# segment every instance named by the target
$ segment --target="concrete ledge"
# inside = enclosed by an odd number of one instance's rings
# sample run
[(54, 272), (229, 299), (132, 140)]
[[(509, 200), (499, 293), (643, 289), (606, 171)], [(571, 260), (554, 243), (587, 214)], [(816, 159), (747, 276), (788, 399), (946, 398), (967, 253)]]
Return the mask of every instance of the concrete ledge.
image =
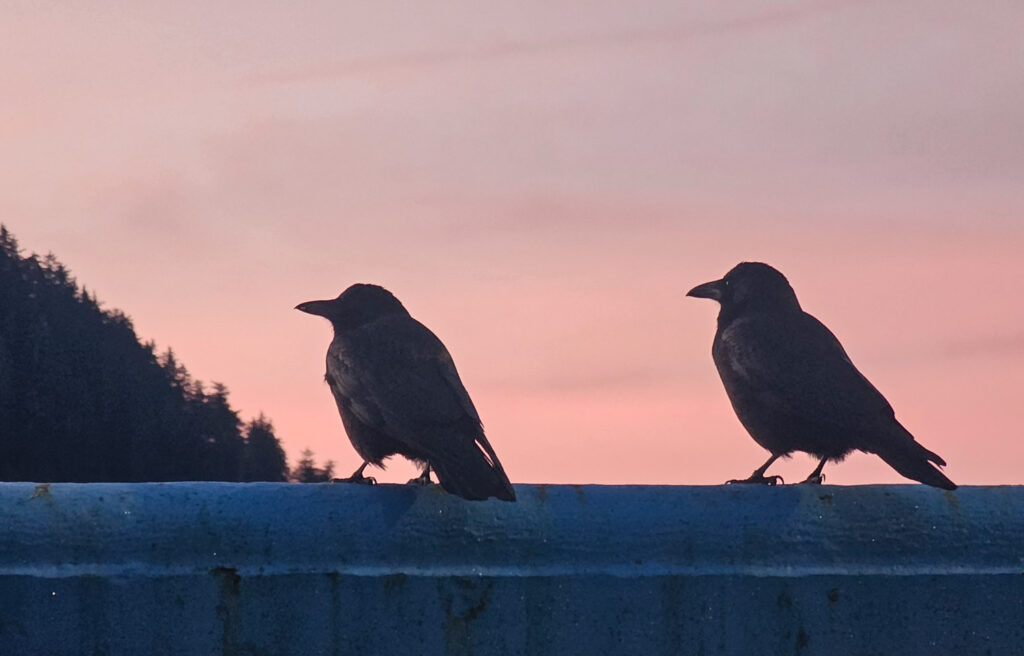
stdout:
[(518, 503), (469, 503), (431, 488), (393, 486), (181, 483), (173, 484), (0, 484), (0, 653), (205, 654), (442, 654), (446, 653), (805, 654), (1020, 654), (1024, 644), (1024, 487), (970, 487), (948, 493), (921, 486), (811, 487), (517, 486)]

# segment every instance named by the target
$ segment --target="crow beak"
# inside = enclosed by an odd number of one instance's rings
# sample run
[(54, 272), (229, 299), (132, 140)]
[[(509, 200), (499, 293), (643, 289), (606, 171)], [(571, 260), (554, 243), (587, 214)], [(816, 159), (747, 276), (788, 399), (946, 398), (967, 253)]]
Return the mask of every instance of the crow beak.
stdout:
[(300, 303), (294, 308), (303, 312), (319, 316), (327, 316), (331, 301), (319, 300)]
[(690, 297), (705, 298), (720, 301), (722, 297), (721, 290), (721, 280), (717, 280), (699, 285), (690, 290), (686, 295)]

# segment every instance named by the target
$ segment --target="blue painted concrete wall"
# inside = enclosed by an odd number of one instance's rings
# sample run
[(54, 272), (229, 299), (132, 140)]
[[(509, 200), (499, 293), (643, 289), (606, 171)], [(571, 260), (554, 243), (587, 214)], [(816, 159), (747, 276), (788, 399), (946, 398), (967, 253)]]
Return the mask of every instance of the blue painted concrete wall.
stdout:
[(518, 503), (468, 503), (431, 488), (389, 486), (182, 483), (176, 484), (0, 484), (0, 654), (583, 654), (601, 656), (612, 654), (1024, 654), (1024, 487), (961, 488), (952, 494), (921, 486), (812, 487), (517, 486)]

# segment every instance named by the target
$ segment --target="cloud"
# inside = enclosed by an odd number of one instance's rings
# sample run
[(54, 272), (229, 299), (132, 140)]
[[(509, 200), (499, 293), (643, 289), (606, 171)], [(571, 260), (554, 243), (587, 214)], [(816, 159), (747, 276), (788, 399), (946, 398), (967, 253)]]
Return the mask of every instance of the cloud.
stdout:
[(544, 55), (603, 48), (630, 47), (639, 45), (660, 44), (767, 29), (855, 5), (865, 4), (864, 0), (834, 0), (775, 8), (740, 16), (714, 20), (706, 20), (673, 27), (644, 29), (588, 35), (571, 36), (535, 42), (509, 41), (473, 46), (406, 53), (331, 63), (315, 67), (261, 74), (251, 81), (257, 85), (301, 84), (375, 73), (442, 66), (465, 61), (475, 62), (521, 56)]
[(940, 346), (937, 350), (943, 356), (953, 359), (963, 359), (1001, 357), (1019, 357), (1024, 355), (1024, 333), (1004, 335), (991, 335), (953, 341), (948, 342)]

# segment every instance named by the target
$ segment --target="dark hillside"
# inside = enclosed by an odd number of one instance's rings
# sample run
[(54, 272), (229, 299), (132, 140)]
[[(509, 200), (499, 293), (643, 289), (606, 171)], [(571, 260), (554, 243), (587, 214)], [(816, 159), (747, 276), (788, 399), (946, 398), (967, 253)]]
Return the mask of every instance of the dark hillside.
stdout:
[(22, 255), (13, 236), (0, 225), (0, 480), (65, 481), (284, 480), (287, 473), (285, 457), (269, 421), (261, 416), (245, 425), (229, 404), (227, 387), (217, 383), (208, 387), (192, 378), (170, 349), (158, 355), (152, 342), (140, 343), (129, 317), (121, 311), (103, 309), (94, 294), (81, 287), (55, 256)]

